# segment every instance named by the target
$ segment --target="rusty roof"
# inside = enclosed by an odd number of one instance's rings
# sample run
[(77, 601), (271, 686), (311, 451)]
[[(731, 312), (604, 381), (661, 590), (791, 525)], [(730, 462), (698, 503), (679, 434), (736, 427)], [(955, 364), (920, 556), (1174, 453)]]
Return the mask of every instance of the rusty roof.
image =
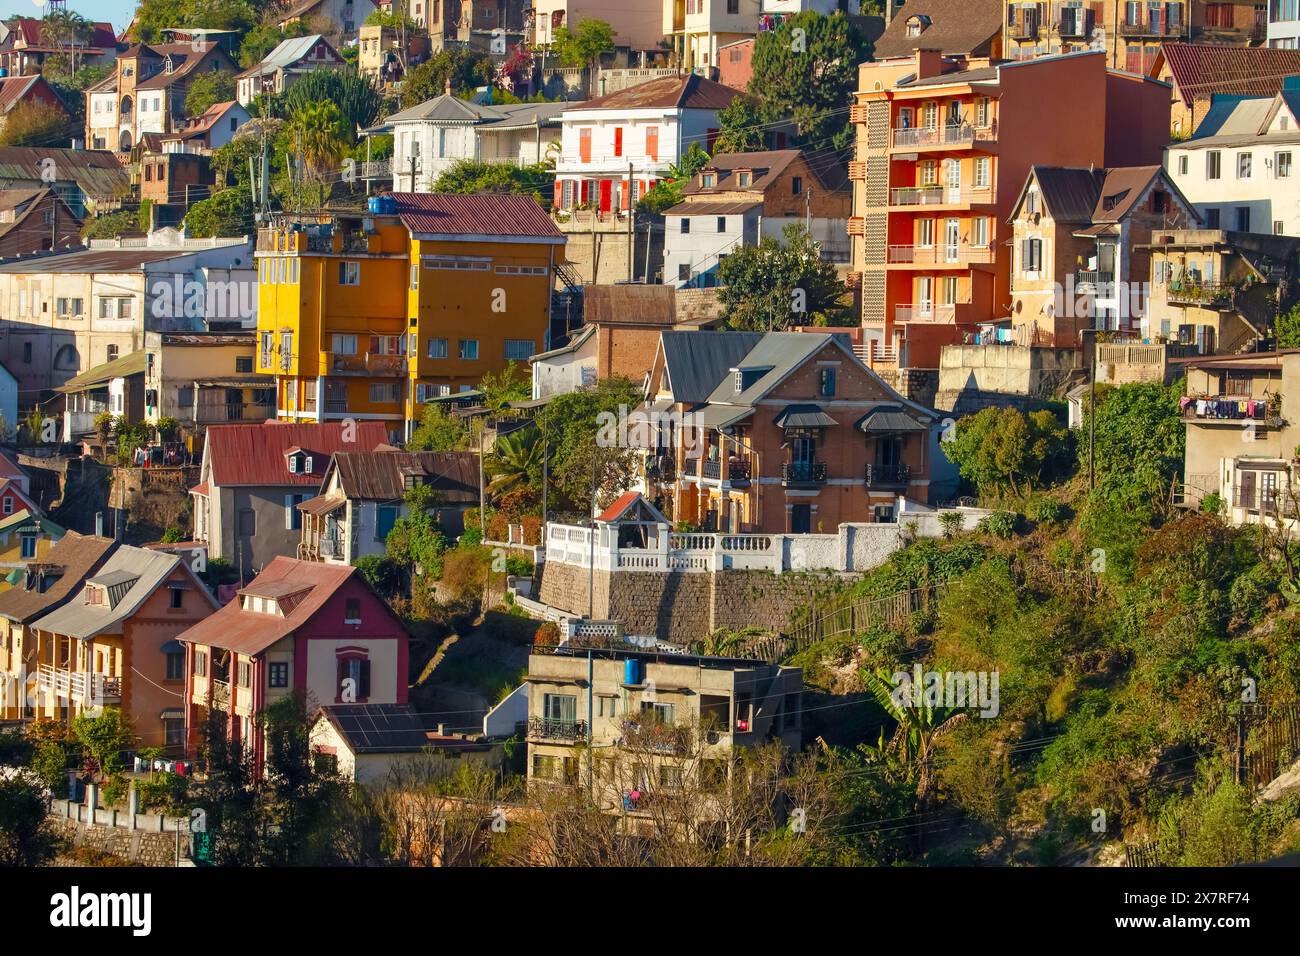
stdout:
[(1271, 96), (1281, 91), (1286, 76), (1300, 73), (1300, 50), (1263, 47), (1251, 47), (1221, 44), (1171, 42), (1162, 44), (1160, 53), (1152, 67), (1152, 75), (1158, 75), (1162, 64), (1167, 65), (1178, 97), (1189, 107), (1197, 99), (1208, 99), (1215, 94)]
[(99, 201), (120, 199), (130, 191), (130, 175), (113, 153), (105, 150), (77, 150), (49, 147), (0, 146), (0, 187), (12, 186), (17, 183), (44, 183), (43, 173), (48, 166), (43, 160), (52, 159), (57, 182), (73, 182), (88, 196)]
[(404, 496), (407, 476), (418, 479), (437, 492), (442, 500), (448, 503), (478, 503), (479, 463), (477, 452), (411, 452), (396, 450), (376, 450), (368, 452), (340, 452), (335, 455), (332, 466), (337, 470), (340, 485), (347, 498), (380, 501), (398, 501)]
[(57, 577), (45, 591), (27, 590), (25, 586), (18, 585), (0, 595), (0, 615), (16, 623), (26, 623), (60, 606), (79, 592), (83, 581), (99, 569), (114, 549), (116, 542), (109, 538), (82, 535), (74, 531), (67, 531), (63, 537), (52, 546), (44, 560), (39, 566), (29, 564), (29, 570), (57, 570)]
[[(937, 50), (945, 54), (976, 56), (989, 54), (992, 40), (1001, 33), (1003, 10), (1002, 0), (908, 0), (906, 7), (896, 13), (874, 45), (874, 59), (910, 56), (916, 48)], [(908, 36), (909, 23), (916, 18), (922, 28), (919, 36)]]
[(619, 285), (587, 285), (583, 287), (584, 322), (589, 325), (602, 324), (652, 325), (670, 328), (676, 324), (676, 288), (666, 285), (647, 285), (623, 284)]
[(728, 107), (735, 97), (748, 98), (744, 91), (725, 86), (694, 73), (661, 77), (572, 106), (566, 112), (598, 110), (671, 109), (697, 109), (718, 110)]
[[(210, 483), (217, 486), (318, 486), (332, 456), (337, 452), (355, 449), (368, 451), (388, 441), (385, 423), (378, 421), (310, 423), (289, 423), (269, 421), (264, 423), (213, 425), (207, 429), (204, 457)], [(289, 472), (285, 451), (295, 446), (309, 452), (314, 460), (312, 473)], [(346, 428), (354, 429), (350, 442), (344, 441)]]
[(56, 106), (66, 114), (67, 110), (61, 99), (40, 74), (39, 75), (0, 78), (0, 113), (8, 113), (27, 98), (38, 85), (43, 87)]
[(762, 207), (762, 201), (757, 199), (746, 201), (718, 201), (702, 200), (684, 201), (664, 211), (661, 215), (668, 216), (716, 216), (741, 215)]
[(535, 199), (530, 196), (489, 193), (463, 195), (455, 194), (394, 193), (399, 217), (412, 233), (430, 235), (517, 237), (535, 238), (539, 241), (563, 243), (563, 235)]
[[(290, 584), (293, 594), (302, 594), (301, 598), (287, 607), (283, 617), (277, 614), (245, 610), (240, 600), (232, 600), (215, 613), (180, 634), (178, 640), (187, 643), (211, 646), (250, 656), (259, 654), (310, 621), (333, 595), (353, 576), (364, 586), (364, 579), (349, 565), (304, 561), (277, 555), (244, 591), (250, 593), (261, 593), (280, 584)], [(391, 620), (398, 630), (405, 632), (399, 619), (388, 610)], [(387, 609), (387, 605), (380, 601), (379, 605)]]

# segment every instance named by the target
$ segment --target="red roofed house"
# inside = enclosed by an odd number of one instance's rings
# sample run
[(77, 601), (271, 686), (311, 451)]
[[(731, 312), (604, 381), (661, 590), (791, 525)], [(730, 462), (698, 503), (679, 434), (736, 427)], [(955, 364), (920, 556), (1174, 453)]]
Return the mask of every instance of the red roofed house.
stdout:
[(276, 557), (295, 554), (301, 539), (301, 512), (296, 506), (315, 495), (333, 454), (341, 450), (370, 452), (389, 441), (385, 423), (376, 421), (322, 423), (279, 423), (213, 425), (206, 432), (199, 485), (189, 490), (194, 499), (195, 540), (207, 542), (210, 557), (229, 560), (245, 581)]
[(265, 755), (265, 739), (255, 718), (269, 704), (289, 694), (303, 693), (309, 709), (339, 704), (407, 704), (409, 637), (402, 623), (353, 567), (277, 557), (224, 608), (179, 636), (186, 649), (186, 741), (191, 753), (199, 743), (202, 726), (210, 714), (223, 713), (229, 738), (246, 744), (259, 768)]
[(1210, 109), (1212, 98), (1217, 94), (1236, 96), (1273, 96), (1281, 91), (1286, 76), (1300, 74), (1300, 50), (1263, 47), (1232, 46), (1215, 43), (1164, 43), (1148, 74), (1173, 85), (1171, 132), (1175, 138), (1186, 138), (1193, 134)]
[[(43, 104), (51, 109), (54, 114), (66, 120), (72, 117), (64, 103), (44, 78), (38, 75), (0, 78), (0, 131), (5, 128), (13, 111), (24, 105), (33, 104)], [(69, 132), (59, 140), (71, 139), (73, 133)]]
[[(8, 77), (40, 75), (46, 56), (53, 55), (69, 56), (74, 51), (71, 47), (43, 34), (43, 21), (35, 18), (19, 17), (4, 22), (0, 35), (0, 66)], [(77, 68), (111, 63), (118, 51), (118, 41), (109, 22), (96, 22), (90, 24), (90, 35), (75, 46), (75, 64)]]
[(66, 248), (80, 243), (80, 221), (70, 206), (51, 186), (0, 189), (0, 258), (13, 258), (53, 248)]
[(26, 492), (24, 488), (25, 480), (6, 477), (0, 479), (0, 518), (7, 517), (25, 509), (34, 516), (43, 516), (44, 512)]

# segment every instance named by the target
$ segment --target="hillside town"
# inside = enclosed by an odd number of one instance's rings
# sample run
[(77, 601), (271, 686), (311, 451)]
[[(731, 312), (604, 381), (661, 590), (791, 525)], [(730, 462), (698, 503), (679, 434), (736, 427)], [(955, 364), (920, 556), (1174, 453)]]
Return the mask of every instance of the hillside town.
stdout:
[(1295, 0), (1138, 2), (979, 0), (414, 0), (49, 0), (0, 21), (0, 865), (31, 867), (1224, 867), (1300, 860), (1300, 166), (1300, 7)]

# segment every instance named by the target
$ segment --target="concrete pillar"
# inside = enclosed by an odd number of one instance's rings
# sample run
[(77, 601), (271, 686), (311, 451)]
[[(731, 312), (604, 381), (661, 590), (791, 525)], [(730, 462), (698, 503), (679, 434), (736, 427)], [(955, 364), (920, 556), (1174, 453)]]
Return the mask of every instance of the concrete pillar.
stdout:
[(139, 794), (135, 782), (132, 782), (129, 787), (128, 796), (128, 825), (131, 830), (135, 830), (137, 826), (136, 818), (139, 811)]
[(86, 792), (84, 804), (87, 812), (87, 824), (93, 826), (95, 823), (95, 814), (98, 804), (99, 790), (98, 785), (92, 783), (86, 786)]

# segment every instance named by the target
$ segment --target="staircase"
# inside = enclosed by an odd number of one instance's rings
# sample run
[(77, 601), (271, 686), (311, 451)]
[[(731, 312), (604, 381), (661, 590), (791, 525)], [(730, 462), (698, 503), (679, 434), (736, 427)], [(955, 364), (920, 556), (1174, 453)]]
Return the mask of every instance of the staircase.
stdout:
[(552, 348), (558, 348), (567, 343), (571, 333), (583, 325), (583, 284), (580, 278), (568, 268), (558, 263), (555, 267), (555, 274), (563, 288), (552, 292), (550, 304), (550, 342)]

